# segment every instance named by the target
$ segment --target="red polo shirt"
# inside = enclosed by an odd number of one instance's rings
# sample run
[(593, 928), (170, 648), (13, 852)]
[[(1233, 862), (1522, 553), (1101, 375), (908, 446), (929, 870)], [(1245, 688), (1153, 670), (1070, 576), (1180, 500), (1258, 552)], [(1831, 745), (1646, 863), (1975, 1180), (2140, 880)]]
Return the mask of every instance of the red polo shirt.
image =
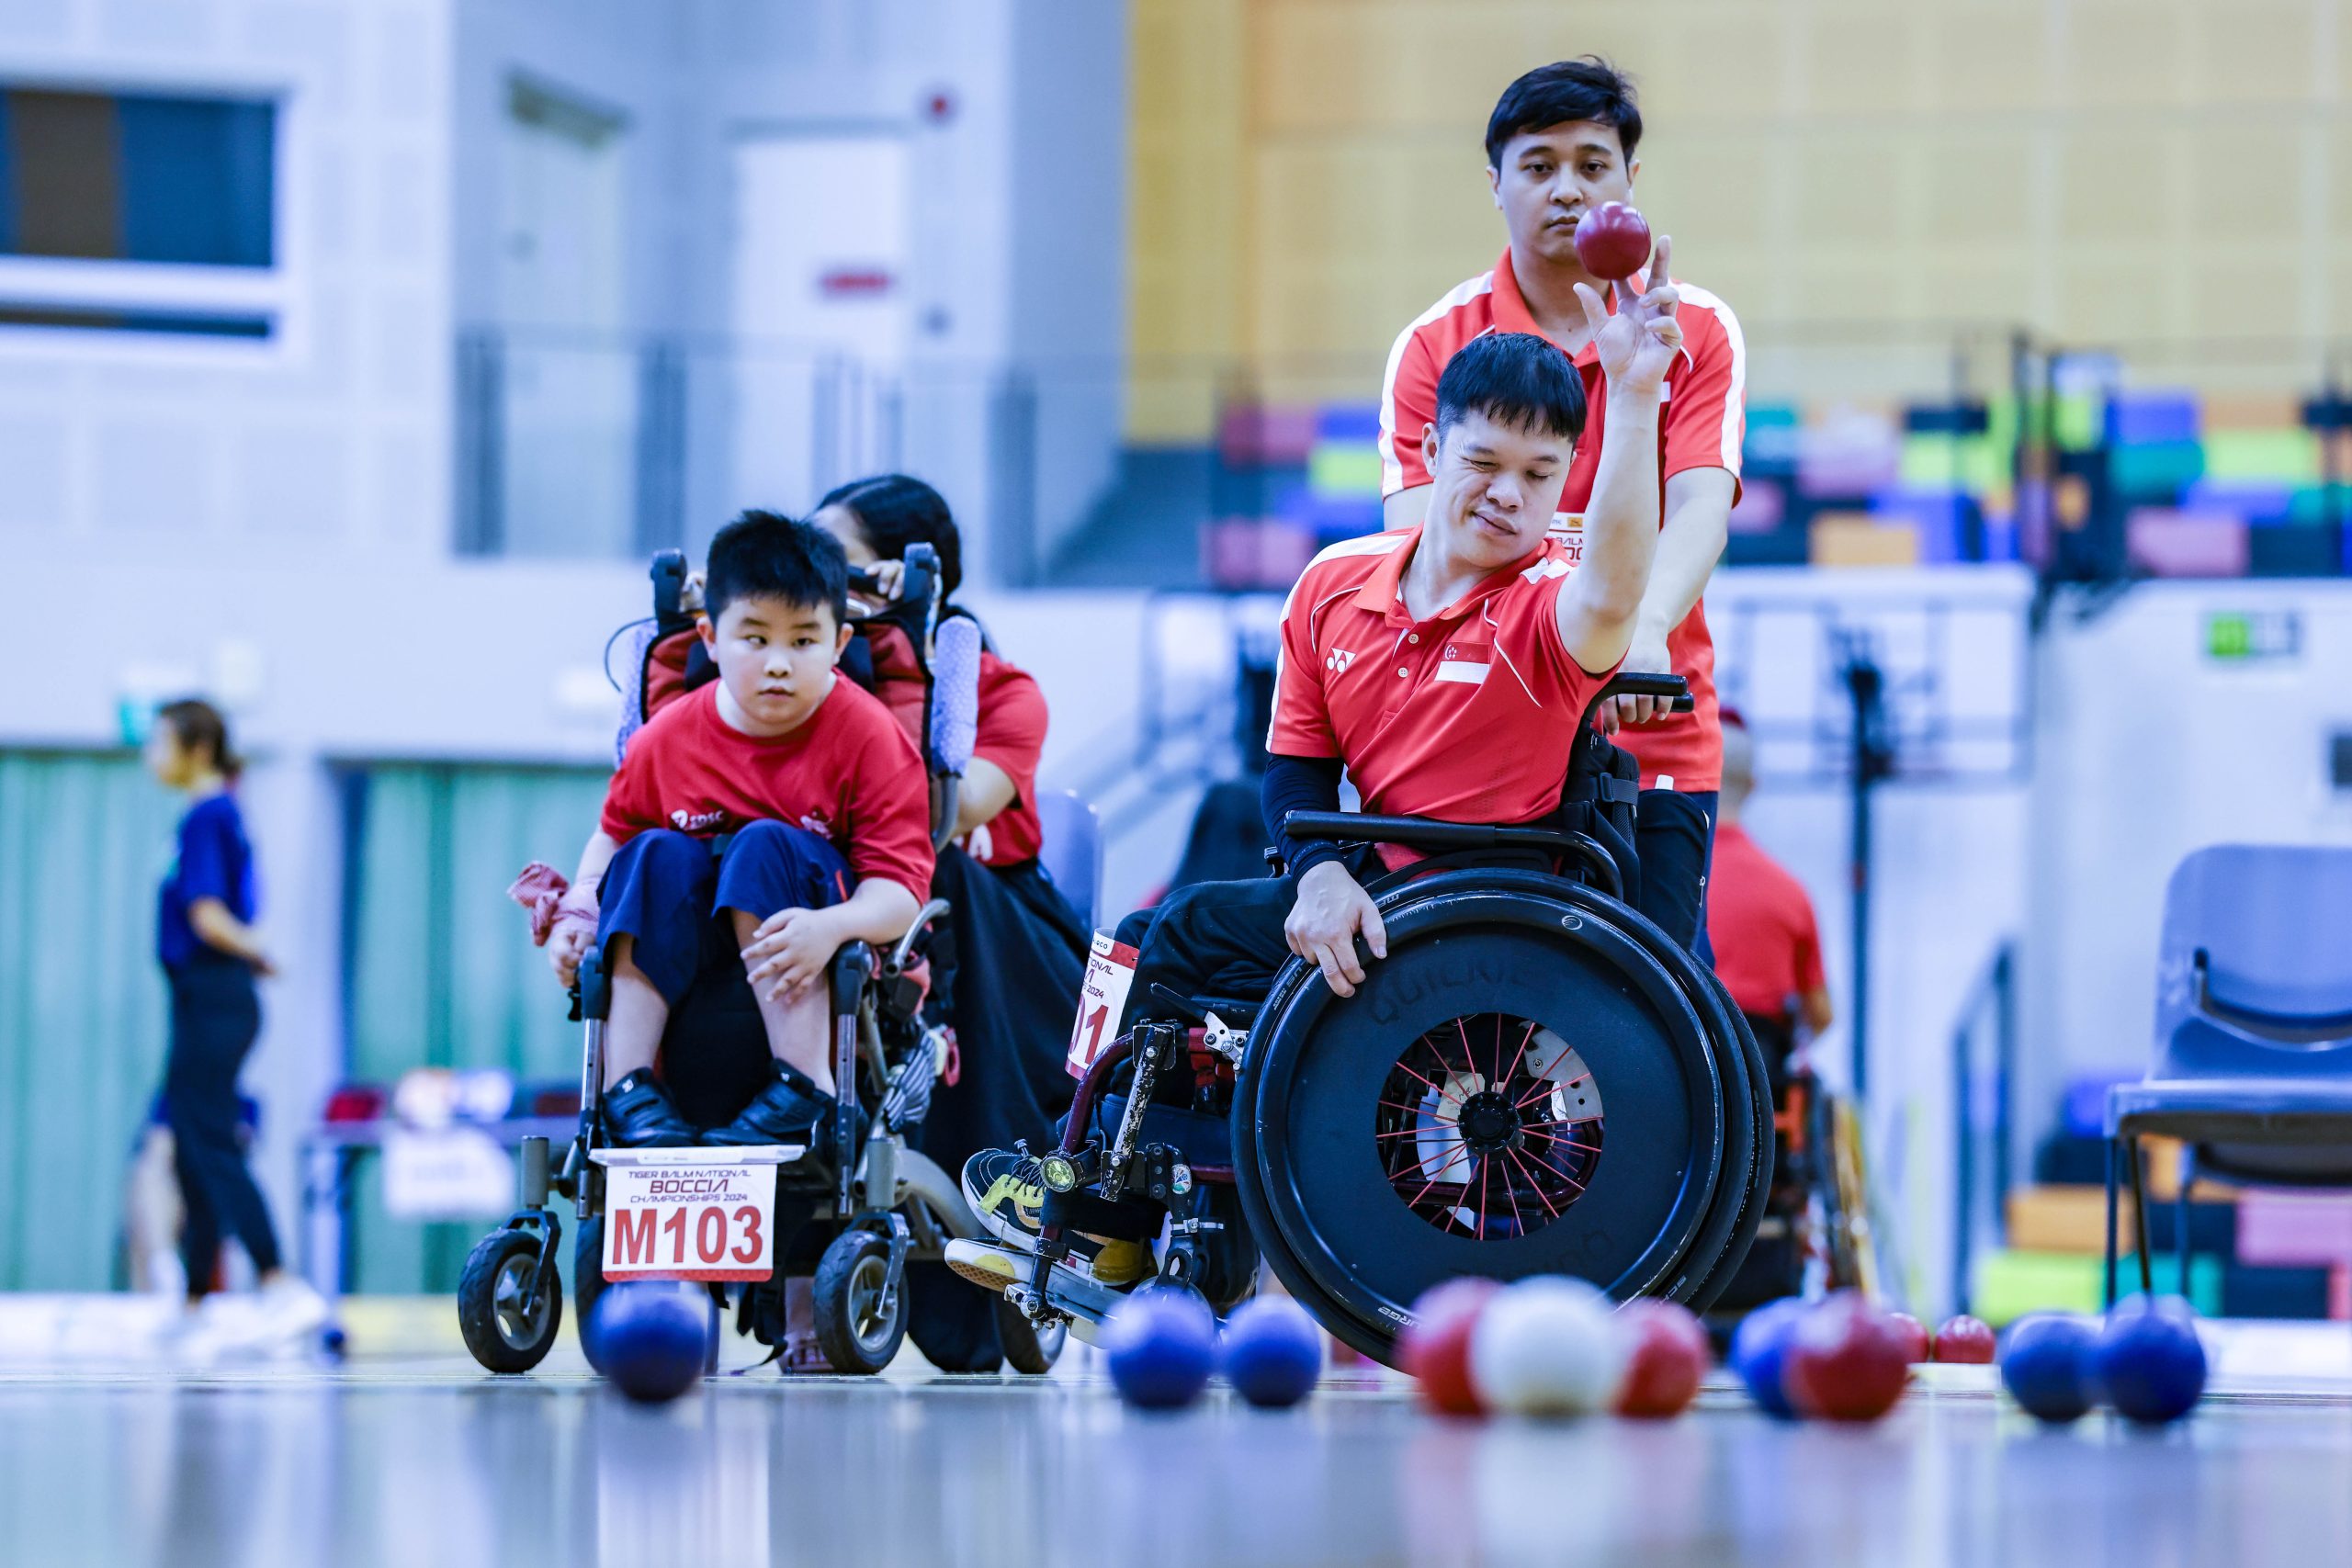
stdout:
[[(1494, 269), (1454, 288), (1415, 320), (1396, 340), (1388, 361), (1381, 409), (1384, 496), (1430, 482), (1421, 457), (1422, 431), (1435, 420), (1436, 385), (1446, 364), (1464, 344), (1489, 332), (1542, 333), (1523, 300), (1507, 249)], [(1707, 291), (1678, 279), (1685, 353), (1668, 375), (1660, 420), (1660, 479), (1694, 468), (1726, 468), (1738, 484), (1744, 428), (1745, 340), (1728, 306)], [(1713, 651), (1701, 601), (1668, 636), (1672, 671), (1689, 680), (1695, 710), (1620, 731), (1615, 739), (1641, 762), (1645, 787), (1665, 774), (1684, 791), (1712, 791), (1721, 784), (1721, 739), (1713, 674)], [(1571, 356), (1583, 378), (1589, 414), (1565, 485), (1554, 533), (1562, 539), (1571, 566), (1580, 561), (1583, 516), (1597, 473), (1606, 412), (1606, 381), (1590, 344)], [(1629, 285), (1637, 293), (1645, 286), (1638, 275)]]
[[(1415, 620), (1401, 599), (1401, 576), (1422, 536), (1419, 528), (1342, 541), (1316, 557), (1292, 591), (1283, 609), (1270, 751), (1287, 756), (1341, 759), (1369, 814), (1423, 816), (1461, 822), (1523, 825), (1557, 808), (1577, 717), (1611, 672), (1588, 673), (1566, 650), (1556, 627), (1556, 600), (1569, 569), (1557, 544), (1547, 541), (1533, 556), (1493, 574), (1426, 620)], [(1406, 863), (1412, 855), (1385, 849), (1390, 865)]]
[[(1042, 844), (1042, 828), (1035, 803), (1035, 780), (1048, 725), (1046, 704), (1034, 678), (983, 647), (977, 675), (978, 716), (973, 755), (1004, 770), (1015, 786), (1015, 799), (987, 825), (988, 853), (980, 859), (990, 866), (1008, 866), (1036, 858)], [(871, 627), (867, 639), (874, 663), (876, 694), (920, 748), (927, 687), (910, 639), (894, 624)]]
[(737, 731), (718, 715), (717, 681), (669, 703), (635, 734), (608, 788), (600, 826), (619, 842), (655, 828), (709, 837), (762, 819), (800, 826), (832, 841), (860, 878), (883, 877), (923, 897), (933, 874), (927, 774), (913, 746), (883, 703), (838, 674), (831, 691), (801, 726), (779, 737), (757, 738)]
[(1792, 1000), (1825, 985), (1825, 977), (1815, 912), (1802, 883), (1770, 858), (1736, 823), (1724, 822), (1716, 828), (1706, 899), (1708, 931), (1717, 973), (1742, 1011), (1783, 1020), (1793, 1017)]

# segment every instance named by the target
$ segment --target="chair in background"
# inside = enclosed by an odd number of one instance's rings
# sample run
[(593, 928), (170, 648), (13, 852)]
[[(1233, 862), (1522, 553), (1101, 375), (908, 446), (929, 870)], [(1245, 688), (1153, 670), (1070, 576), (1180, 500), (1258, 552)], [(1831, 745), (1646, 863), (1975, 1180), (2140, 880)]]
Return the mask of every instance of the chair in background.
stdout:
[(2153, 1290), (2140, 1138), (2175, 1136), (2185, 1144), (2177, 1244), (2184, 1282), (2188, 1263), (2185, 1202), (2196, 1173), (2256, 1185), (2352, 1188), (2352, 849), (2226, 845), (2194, 852), (2177, 866), (2167, 886), (2159, 961), (2154, 1060), (2147, 1078), (2110, 1089), (2105, 1117), (2109, 1143), (2104, 1288), (2109, 1305), (2116, 1300), (2118, 1189), (2127, 1163), (2136, 1205), (2141, 1289)]
[(1095, 925), (1101, 897), (1104, 858), (1098, 815), (1092, 807), (1075, 793), (1067, 790), (1042, 793), (1037, 803), (1042, 840), (1040, 858), (1052, 880), (1090, 930)]

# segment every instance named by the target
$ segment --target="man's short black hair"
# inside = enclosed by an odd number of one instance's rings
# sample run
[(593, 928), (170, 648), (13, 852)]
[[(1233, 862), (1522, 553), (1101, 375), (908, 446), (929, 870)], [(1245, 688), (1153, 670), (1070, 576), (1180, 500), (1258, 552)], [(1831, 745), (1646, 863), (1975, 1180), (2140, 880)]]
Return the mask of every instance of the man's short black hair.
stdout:
[(1500, 425), (1554, 435), (1574, 443), (1587, 421), (1587, 403), (1580, 376), (1565, 354), (1545, 339), (1531, 333), (1489, 333), (1473, 340), (1452, 357), (1440, 378), (1436, 398), (1436, 425), (1440, 439), (1466, 414), (1476, 411)]
[(1611, 126), (1616, 130), (1628, 164), (1634, 158), (1643, 130), (1634, 81), (1601, 56), (1592, 55), (1545, 65), (1523, 73), (1505, 90), (1489, 118), (1485, 144), (1489, 167), (1500, 169), (1505, 148), (1514, 137), (1566, 122), (1588, 121)]
[(829, 606), (837, 624), (845, 623), (847, 615), (847, 562), (841, 544), (823, 529), (766, 511), (751, 509), (718, 531), (711, 543), (706, 567), (705, 606), (714, 623), (730, 604), (744, 598), (772, 598), (797, 607)]

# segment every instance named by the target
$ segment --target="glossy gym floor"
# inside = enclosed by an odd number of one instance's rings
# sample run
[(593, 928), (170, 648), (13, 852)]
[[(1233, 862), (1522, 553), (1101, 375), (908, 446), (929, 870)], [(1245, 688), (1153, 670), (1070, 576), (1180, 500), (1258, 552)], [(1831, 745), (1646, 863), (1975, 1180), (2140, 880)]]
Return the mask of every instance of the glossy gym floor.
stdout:
[(632, 1407), (562, 1352), (529, 1379), (491, 1379), (459, 1357), (356, 1358), (334, 1370), (285, 1365), (198, 1376), (28, 1368), (0, 1371), (0, 1562), (8, 1564), (536, 1564), (569, 1568), (777, 1563), (1157, 1567), (1164, 1564), (1825, 1563), (2147, 1568), (2176, 1562), (2327, 1564), (2352, 1561), (2352, 1378), (2316, 1371), (2352, 1355), (2340, 1328), (2316, 1325), (2297, 1340), (2224, 1348), (2205, 1407), (2176, 1429), (2146, 1435), (2104, 1416), (2044, 1431), (1999, 1399), (1985, 1368), (1937, 1368), (1881, 1426), (1857, 1432), (1772, 1423), (1719, 1380), (1694, 1412), (1668, 1424), (1468, 1425), (1428, 1418), (1385, 1373), (1337, 1373), (1299, 1410), (1261, 1415), (1218, 1390), (1188, 1414), (1155, 1417), (1124, 1411), (1082, 1351), (1048, 1381), (933, 1376), (781, 1381), (766, 1369), (721, 1375), (666, 1409)]

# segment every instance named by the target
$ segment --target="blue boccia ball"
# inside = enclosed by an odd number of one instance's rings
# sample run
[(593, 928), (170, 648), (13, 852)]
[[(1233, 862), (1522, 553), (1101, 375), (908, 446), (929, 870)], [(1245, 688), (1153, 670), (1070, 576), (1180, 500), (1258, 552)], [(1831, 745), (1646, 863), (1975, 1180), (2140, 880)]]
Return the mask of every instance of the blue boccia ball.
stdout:
[(2091, 1359), (2099, 1393), (2117, 1413), (2135, 1422), (2153, 1426), (2169, 1423), (2190, 1412), (2201, 1399), (2207, 1374), (2207, 1359), (2196, 1331), (2194, 1312), (2180, 1299), (2134, 1297), (2116, 1306), (2098, 1337)]
[(710, 1303), (674, 1288), (647, 1283), (620, 1283), (603, 1292), (595, 1302), (589, 1328), (598, 1367), (630, 1399), (643, 1403), (662, 1403), (678, 1397), (703, 1377), (710, 1347)]
[(2020, 1319), (2010, 1327), (2000, 1347), (1999, 1364), (2003, 1382), (2018, 1404), (2040, 1420), (2051, 1423), (2070, 1423), (2088, 1412), (2097, 1403), (2098, 1393), (2091, 1364), (2099, 1329), (2091, 1320), (2066, 1314), (2035, 1314)]
[(1790, 1339), (1807, 1309), (1807, 1303), (1797, 1298), (1784, 1298), (1758, 1308), (1740, 1322), (1733, 1335), (1729, 1360), (1755, 1403), (1771, 1416), (1783, 1420), (1795, 1419), (1798, 1414), (1789, 1398), (1783, 1381)]
[(1258, 1298), (1243, 1304), (1227, 1319), (1219, 1346), (1224, 1374), (1242, 1398), (1254, 1406), (1276, 1408), (1295, 1404), (1311, 1392), (1321, 1373), (1323, 1359), (1322, 1332), (1308, 1314), (1292, 1298), (1277, 1296)]
[(1161, 1289), (1138, 1292), (1117, 1306), (1107, 1319), (1099, 1342), (1117, 1393), (1130, 1404), (1148, 1409), (1178, 1409), (1196, 1400), (1211, 1376), (1216, 1355), (1215, 1317), (1204, 1300), (1189, 1292)]

